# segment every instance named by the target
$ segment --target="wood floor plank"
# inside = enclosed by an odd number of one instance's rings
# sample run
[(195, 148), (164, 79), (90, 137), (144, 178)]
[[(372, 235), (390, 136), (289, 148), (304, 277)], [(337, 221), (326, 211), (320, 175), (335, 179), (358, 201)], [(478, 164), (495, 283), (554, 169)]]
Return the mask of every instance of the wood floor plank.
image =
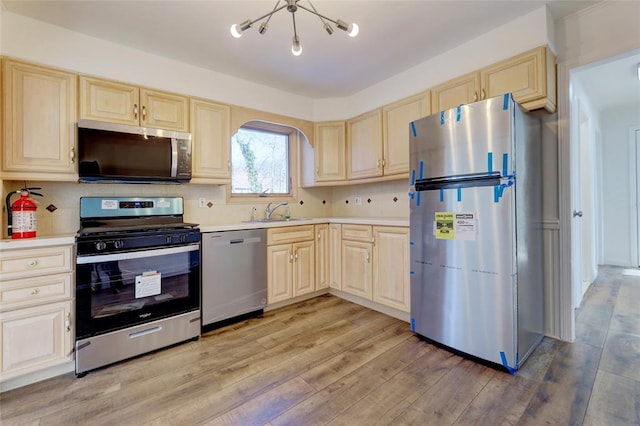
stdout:
[(584, 424), (596, 426), (603, 425), (640, 425), (640, 382), (603, 371), (598, 371), (585, 418)]
[(608, 336), (604, 347), (600, 364), (601, 369), (613, 374), (626, 377), (640, 382), (640, 335), (612, 331)]

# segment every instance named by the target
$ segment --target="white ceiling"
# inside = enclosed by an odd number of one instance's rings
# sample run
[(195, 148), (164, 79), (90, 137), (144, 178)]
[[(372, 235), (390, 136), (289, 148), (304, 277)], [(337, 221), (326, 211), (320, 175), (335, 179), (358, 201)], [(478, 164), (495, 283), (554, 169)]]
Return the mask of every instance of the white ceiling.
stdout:
[[(291, 14), (285, 9), (274, 14), (266, 34), (260, 36), (257, 23), (238, 40), (231, 37), (229, 29), (232, 24), (259, 17), (273, 9), (276, 0), (193, 1), (183, 0), (160, 1), (154, 0), (130, 1), (100, 0), (69, 1), (1, 0), (5, 10), (93, 36), (201, 67), (312, 98), (345, 97), (377, 83), (507, 22), (547, 4), (557, 18), (594, 3), (590, 1), (563, 0), (483, 0), (343, 1), (313, 0), (313, 4), (320, 13), (330, 18), (359, 23), (361, 33), (354, 39), (337, 29), (331, 37), (324, 31), (319, 18), (301, 9), (296, 13), (296, 22), (304, 53), (298, 57), (291, 55), (292, 27)], [(308, 0), (301, 0), (301, 4), (309, 6)]]

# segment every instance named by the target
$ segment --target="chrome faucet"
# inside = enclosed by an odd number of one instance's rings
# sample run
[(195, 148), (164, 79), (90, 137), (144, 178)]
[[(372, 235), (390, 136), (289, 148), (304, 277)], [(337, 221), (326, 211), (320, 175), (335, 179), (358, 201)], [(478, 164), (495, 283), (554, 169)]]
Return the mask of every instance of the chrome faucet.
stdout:
[(286, 202), (281, 202), (277, 204), (272, 208), (271, 209), (272, 202), (269, 203), (266, 208), (265, 213), (265, 219), (270, 219), (274, 211), (279, 207), (288, 205), (288, 202), (284, 201)]

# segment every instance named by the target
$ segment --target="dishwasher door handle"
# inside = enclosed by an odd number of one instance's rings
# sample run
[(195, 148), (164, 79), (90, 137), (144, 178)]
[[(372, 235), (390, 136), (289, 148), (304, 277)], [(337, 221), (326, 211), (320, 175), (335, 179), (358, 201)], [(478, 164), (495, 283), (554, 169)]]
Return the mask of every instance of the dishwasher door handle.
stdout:
[(239, 238), (241, 239), (234, 239), (229, 241), (230, 244), (240, 244), (244, 243), (244, 238)]

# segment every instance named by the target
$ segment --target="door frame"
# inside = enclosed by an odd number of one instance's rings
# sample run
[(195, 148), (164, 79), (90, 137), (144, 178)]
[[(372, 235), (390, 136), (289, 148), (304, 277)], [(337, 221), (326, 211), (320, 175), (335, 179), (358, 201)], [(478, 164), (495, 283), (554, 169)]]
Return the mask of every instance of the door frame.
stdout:
[(629, 178), (630, 198), (631, 239), (630, 250), (630, 260), (635, 263), (634, 267), (640, 267), (640, 228), (639, 224), (640, 218), (640, 127), (632, 127), (629, 131), (629, 163), (630, 176)]

